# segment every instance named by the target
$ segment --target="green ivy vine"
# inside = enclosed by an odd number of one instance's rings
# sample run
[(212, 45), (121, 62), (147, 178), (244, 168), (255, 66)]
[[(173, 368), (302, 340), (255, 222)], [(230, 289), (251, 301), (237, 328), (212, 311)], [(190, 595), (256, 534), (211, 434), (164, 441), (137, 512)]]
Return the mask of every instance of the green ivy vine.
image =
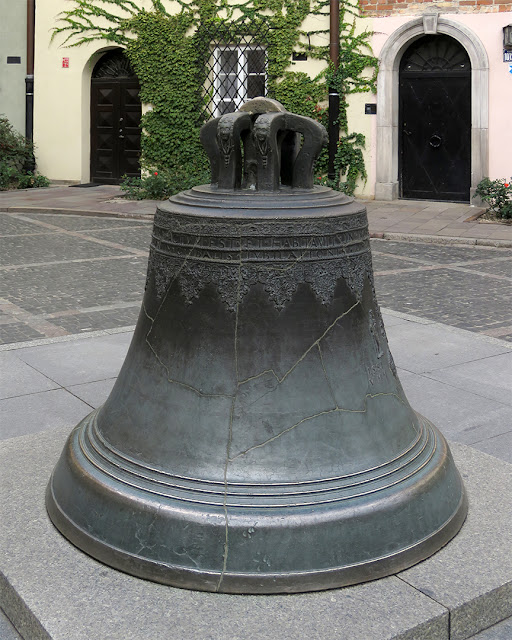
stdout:
[[(151, 0), (149, 9), (141, 9), (133, 0), (72, 0), (72, 7), (61, 13), (59, 25), (53, 30), (52, 39), (58, 36), (64, 46), (77, 46), (97, 40), (106, 41), (123, 47), (139, 79), (142, 101), (153, 106), (142, 118), (141, 163), (143, 169), (165, 176), (173, 192), (207, 180), (208, 162), (199, 141), (199, 130), (204, 121), (205, 96), (202, 88), (205, 82), (206, 63), (211, 51), (205, 34), (220, 28), (224, 42), (236, 40), (250, 24), (256, 32), (264, 22), (268, 28), (265, 42), (260, 42), (267, 50), (267, 95), (278, 100), (290, 111), (312, 117), (327, 125), (328, 114), (326, 106), (328, 87), (335, 86), (340, 93), (340, 138), (335, 165), (341, 176), (334, 187), (353, 194), (358, 179), (367, 180), (362, 151), (366, 142), (362, 134), (350, 132), (347, 117), (347, 97), (351, 94), (376, 90), (377, 62), (369, 47), (370, 32), (356, 33), (357, 0), (342, 0), (340, 7), (340, 57), (337, 71), (329, 64), (329, 47), (310, 45), (311, 36), (328, 32), (305, 32), (302, 27), (307, 15), (329, 16), (329, 0), (241, 0), (236, 4), (223, 0), (178, 0), (180, 9), (173, 14), (168, 11), (161, 0)], [(325, 70), (312, 80), (306, 73), (293, 71), (292, 52), (304, 53), (309, 57), (325, 61)], [(319, 174), (326, 173), (327, 155), (325, 150), (316, 166)]]

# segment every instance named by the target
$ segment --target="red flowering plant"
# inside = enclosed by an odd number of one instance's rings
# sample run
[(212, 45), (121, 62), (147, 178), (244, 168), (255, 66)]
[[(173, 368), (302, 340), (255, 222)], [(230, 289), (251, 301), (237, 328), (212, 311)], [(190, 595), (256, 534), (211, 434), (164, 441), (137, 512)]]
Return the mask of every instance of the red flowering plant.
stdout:
[(489, 209), (494, 213), (497, 218), (502, 219), (512, 219), (512, 186), (511, 182), (504, 179), (491, 180), (486, 176), (478, 185), (475, 191), (474, 197), (478, 196), (489, 205)]
[(123, 181), (120, 186), (125, 193), (126, 199), (139, 200), (146, 199), (161, 200), (170, 196), (172, 192), (164, 176), (155, 170), (147, 173), (141, 177), (130, 177), (124, 176)]
[(157, 170), (152, 169), (141, 177), (130, 177), (124, 176), (120, 186), (123, 191), (126, 198), (132, 200), (141, 200), (145, 199), (162, 200), (198, 184), (209, 183), (209, 174), (205, 172), (200, 172), (193, 175), (188, 174), (184, 171), (161, 169)]

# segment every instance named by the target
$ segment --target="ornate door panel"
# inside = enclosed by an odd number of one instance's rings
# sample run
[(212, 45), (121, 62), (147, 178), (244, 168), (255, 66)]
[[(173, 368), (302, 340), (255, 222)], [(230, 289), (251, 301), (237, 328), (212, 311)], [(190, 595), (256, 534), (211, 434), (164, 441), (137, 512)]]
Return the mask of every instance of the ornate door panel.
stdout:
[(137, 81), (123, 81), (120, 85), (120, 133), (119, 137), (120, 145), (120, 158), (119, 163), (121, 176), (126, 175), (130, 177), (140, 176), (140, 168), (139, 164), (140, 150), (140, 142), (141, 132), (140, 128), (141, 110), (141, 103), (139, 97), (139, 85)]
[(399, 168), (401, 197), (406, 198), (469, 202), (471, 165), (471, 68), (467, 54), (460, 44), (447, 36), (427, 36), (415, 42), (403, 56), (400, 72), (400, 128), (399, 133), (400, 145)]
[(139, 96), (139, 84), (122, 53), (117, 51), (105, 55), (95, 67), (91, 84), (91, 182), (110, 184), (118, 184), (124, 175), (131, 177), (140, 176), (139, 158), (140, 154), (140, 129), (141, 107)]

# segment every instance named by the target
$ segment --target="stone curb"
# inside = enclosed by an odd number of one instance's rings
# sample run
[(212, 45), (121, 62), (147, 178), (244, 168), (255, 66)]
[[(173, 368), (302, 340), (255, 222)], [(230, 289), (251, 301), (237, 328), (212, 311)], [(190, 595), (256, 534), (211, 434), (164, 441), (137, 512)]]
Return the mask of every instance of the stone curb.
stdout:
[(370, 238), (397, 241), (408, 241), (430, 243), (444, 244), (449, 245), (454, 244), (476, 246), (483, 246), (501, 248), (512, 248), (512, 240), (505, 240), (499, 239), (444, 236), (439, 236), (418, 234), (394, 232), (374, 232), (370, 234)]
[[(133, 332), (135, 329), (135, 325), (119, 327), (108, 329), (98, 330), (49, 338), (43, 338), (0, 345), (0, 353), (4, 351), (10, 351), (72, 341), (88, 339), (121, 333)], [(385, 307), (381, 307), (381, 311), (385, 314), (415, 323), (440, 328), (459, 335), (472, 338), (512, 350), (512, 343), (501, 339), (434, 321), (410, 314), (396, 311)]]
[[(454, 236), (444, 236), (408, 233), (396, 232), (370, 232), (370, 238), (397, 241), (410, 241), (451, 245), (456, 244), (461, 245), (494, 247), (499, 248), (512, 248), (512, 240), (495, 239), (487, 238), (477, 238)], [(78, 215), (96, 217), (112, 217), (126, 219), (146, 220), (149, 221), (154, 218), (154, 214), (146, 213), (111, 211), (84, 210), (67, 208), (45, 207), (14, 206), (2, 207), (0, 206), (0, 212), (11, 213), (38, 213), (72, 215)]]
[(12, 343), (7, 343), (0, 346), (0, 352), (48, 345), (50, 344), (70, 342), (82, 339), (89, 339), (122, 333), (133, 332), (135, 329), (135, 324), (130, 326), (118, 327), (110, 329), (98, 330), (88, 332), (72, 334), (50, 338), (42, 338), (29, 341)]
[(115, 211), (109, 211), (87, 210), (50, 207), (9, 206), (11, 207), (0, 207), (0, 212), (11, 213), (35, 213), (52, 214), (77, 215), (95, 217), (110, 217), (145, 220), (152, 220), (155, 214), (135, 213)]

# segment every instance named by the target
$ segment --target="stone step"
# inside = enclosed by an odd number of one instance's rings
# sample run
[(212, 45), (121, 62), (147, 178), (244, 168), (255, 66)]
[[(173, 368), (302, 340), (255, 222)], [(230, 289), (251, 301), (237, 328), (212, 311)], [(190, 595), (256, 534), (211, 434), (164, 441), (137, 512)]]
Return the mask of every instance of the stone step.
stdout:
[(480, 632), (474, 636), (472, 636), (470, 640), (512, 640), (512, 617), (511, 617), (485, 630)]
[(4, 613), (0, 608), (0, 640), (23, 640), (12, 625), (9, 620)]

